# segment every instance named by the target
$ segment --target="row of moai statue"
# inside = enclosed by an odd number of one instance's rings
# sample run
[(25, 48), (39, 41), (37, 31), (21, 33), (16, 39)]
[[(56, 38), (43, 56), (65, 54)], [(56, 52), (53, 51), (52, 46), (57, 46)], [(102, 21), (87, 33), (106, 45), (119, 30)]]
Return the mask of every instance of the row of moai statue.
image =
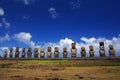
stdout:
[[(76, 43), (72, 43), (71, 46), (71, 55), (72, 53), (71, 57), (73, 58), (76, 58), (77, 48), (76, 47)], [(100, 51), (99, 49), (100, 57), (104, 57), (105, 55), (104, 42), (100, 42), (99, 45)], [(115, 56), (115, 51), (112, 45), (109, 45), (109, 56)], [(94, 47), (93, 46), (89, 46), (89, 51), (90, 57), (94, 57), (94, 52), (95, 54)], [(86, 57), (86, 51), (85, 47), (81, 47), (81, 52), (80, 50), (81, 56), (82, 57)], [(52, 54), (52, 49), (53, 48), (49, 47), (47, 49), (47, 57), (50, 58), (51, 58)], [(59, 57), (59, 48), (57, 47), (55, 47), (54, 52), (54, 57), (57, 58)], [(44, 48), (41, 48), (40, 53), (40, 58), (44, 58), (45, 57), (45, 53)], [(63, 57), (66, 58), (67, 58), (68, 52), (66, 47), (64, 48), (63, 49)], [(36, 48), (34, 50), (34, 58), (38, 58), (39, 53), (38, 50), (40, 49)], [(15, 58), (18, 58), (20, 53), (19, 51), (19, 47), (16, 47), (15, 56)], [(31, 49), (32, 50), (33, 49), (29, 48), (28, 49), (27, 54), (29, 59), (30, 57), (31, 59), (32, 53)], [(25, 58), (25, 53), (26, 55), (25, 49), (26, 48), (22, 48), (22, 58)], [(13, 54), (13, 48), (11, 48), (10, 51), (10, 58), (12, 58)], [(7, 49), (5, 49), (4, 54), (5, 59), (6, 58), (8, 53), (7, 54)]]

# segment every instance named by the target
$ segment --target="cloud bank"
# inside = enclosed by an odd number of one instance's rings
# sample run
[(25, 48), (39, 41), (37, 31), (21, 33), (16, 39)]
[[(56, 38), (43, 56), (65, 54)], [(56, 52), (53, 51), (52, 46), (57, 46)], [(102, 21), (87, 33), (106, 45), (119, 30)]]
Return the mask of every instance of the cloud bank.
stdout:
[[(76, 45), (77, 51), (77, 55), (80, 56), (80, 51), (82, 46), (84, 46), (86, 49), (87, 55), (89, 55), (89, 46), (92, 45), (94, 46), (95, 54), (95, 56), (99, 56), (99, 42), (103, 41), (105, 44), (105, 49), (107, 57), (109, 54), (108, 52), (109, 48), (108, 46), (111, 44), (113, 44), (114, 48), (116, 52), (116, 55), (120, 56), (120, 37), (113, 37), (112, 39), (102, 38), (97, 38), (93, 37), (91, 38), (81, 37), (80, 40), (80, 42), (76, 42)], [(14, 39), (19, 42), (21, 42), (25, 44), (26, 44), (33, 49), (37, 47), (37, 48), (41, 48), (41, 47), (45, 48), (45, 51), (47, 51), (47, 47), (50, 47), (48, 46), (52, 47), (52, 52), (54, 52), (54, 48), (56, 47), (60, 47), (59, 48), (60, 53), (62, 53), (64, 47), (67, 47), (68, 52), (71, 53), (70, 50), (71, 46), (71, 42), (72, 43), (76, 41), (71, 40), (73, 39), (66, 38), (62, 39), (58, 42), (55, 43), (51, 42), (46, 43), (42, 45), (40, 45), (36, 44), (33, 40), (32, 42), (32, 35), (29, 33), (23, 32), (21, 32), (17, 34), (14, 34)], [(7, 33), (5, 37), (0, 37), (0, 40), (1, 42), (6, 40), (10, 40), (9, 36)]]

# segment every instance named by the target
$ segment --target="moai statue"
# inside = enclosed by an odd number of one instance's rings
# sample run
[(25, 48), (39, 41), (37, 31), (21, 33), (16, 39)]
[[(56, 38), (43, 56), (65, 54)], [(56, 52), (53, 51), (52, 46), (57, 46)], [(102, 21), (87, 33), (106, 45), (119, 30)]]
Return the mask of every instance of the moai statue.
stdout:
[(89, 46), (89, 51), (90, 57), (94, 57), (94, 47), (93, 46)]
[(85, 47), (81, 47), (81, 57), (86, 57), (86, 52)]
[(109, 45), (109, 56), (111, 57), (115, 56), (115, 51), (113, 47), (113, 45)]
[(28, 53), (27, 51), (28, 57), (29, 58), (31, 58), (32, 52), (31, 50), (33, 49), (29, 48), (28, 49)]
[(71, 48), (72, 58), (75, 58), (76, 56), (77, 51), (76, 47), (76, 43), (72, 43), (71, 45), (72, 47)]
[(67, 48), (65, 48), (67, 47), (63, 48), (63, 57), (66, 58), (67, 58), (67, 53), (68, 55)]
[(48, 47), (47, 50), (47, 57), (50, 58), (51, 58), (52, 54), (51, 47)]
[(10, 58), (14, 57), (13, 56), (13, 48), (10, 48)]
[(54, 57), (57, 58), (59, 57), (59, 49), (60, 48), (56, 47), (55, 47), (54, 51), (55, 49), (54, 53)]
[(40, 53), (40, 58), (44, 58), (45, 55), (44, 48), (41, 48)]
[(100, 57), (104, 57), (105, 55), (104, 42), (100, 42), (99, 45), (100, 51), (99, 49)]
[(4, 58), (7, 58), (7, 53), (8, 55), (7, 50), (8, 49), (5, 49), (4, 52)]
[(16, 47), (15, 56), (15, 58), (18, 58), (19, 56), (19, 47)]
[(25, 57), (26, 51), (25, 53), (25, 48), (22, 48), (22, 58), (26, 58)]
[(38, 58), (38, 53), (39, 55), (38, 51), (38, 48), (35, 48), (34, 51), (34, 58)]

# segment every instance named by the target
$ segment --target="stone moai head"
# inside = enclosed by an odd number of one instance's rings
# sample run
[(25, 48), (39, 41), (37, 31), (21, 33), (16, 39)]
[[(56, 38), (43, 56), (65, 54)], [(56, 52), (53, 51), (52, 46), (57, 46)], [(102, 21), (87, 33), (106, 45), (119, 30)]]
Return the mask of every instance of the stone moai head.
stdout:
[(59, 56), (59, 49), (60, 48), (56, 47), (55, 48), (54, 54), (55, 58), (58, 58)]
[(67, 53), (68, 55), (67, 48), (65, 48), (67, 47), (63, 48), (63, 57), (66, 58), (67, 58)]
[(19, 47), (16, 47), (15, 56), (17, 59), (19, 56)]
[(25, 57), (25, 48), (22, 48), (22, 58)]
[(13, 52), (13, 48), (10, 48), (10, 58), (12, 58)]
[(28, 49), (28, 53), (27, 51), (28, 57), (29, 58), (31, 58), (32, 53), (31, 50), (33, 49), (29, 48)]
[(41, 48), (40, 51), (40, 58), (44, 58), (45, 55), (44, 48)]
[(104, 42), (100, 42), (99, 45), (100, 49), (99, 52), (101, 57), (104, 57), (105, 55)]
[(72, 49), (76, 49), (76, 43), (72, 43), (72, 45), (71, 43)]
[(7, 53), (8, 55), (7, 50), (8, 49), (5, 49), (4, 52), (4, 58), (7, 58)]
[(48, 58), (51, 58), (52, 53), (51, 48), (52, 47), (48, 47), (47, 50), (47, 54)]
[(38, 58), (38, 48), (35, 48), (34, 51), (34, 57), (37, 58)]
[(94, 57), (94, 50), (93, 46), (89, 46), (89, 49), (90, 57)]
[(86, 57), (86, 51), (84, 46), (82, 46), (81, 49), (81, 57)]
[(71, 46), (71, 48), (72, 58), (75, 58), (76, 56), (77, 49), (76, 48), (76, 43), (72, 43)]
[(113, 47), (113, 45), (109, 45), (109, 55), (110, 57), (114, 57), (115, 55), (115, 51)]

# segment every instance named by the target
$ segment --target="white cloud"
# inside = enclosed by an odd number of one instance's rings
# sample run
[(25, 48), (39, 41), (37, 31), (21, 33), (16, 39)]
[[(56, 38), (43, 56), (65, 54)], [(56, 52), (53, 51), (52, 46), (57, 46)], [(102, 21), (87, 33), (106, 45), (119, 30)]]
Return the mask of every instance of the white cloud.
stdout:
[(5, 18), (2, 18), (2, 23), (5, 28), (5, 29), (9, 29), (11, 25), (10, 24)]
[(57, 18), (58, 14), (56, 11), (57, 10), (53, 7), (50, 7), (52, 8), (48, 8), (50, 9), (48, 10), (50, 14), (53, 19)]
[(120, 34), (119, 35), (120, 37)]
[(7, 33), (4, 37), (0, 37), (0, 42), (7, 41), (11, 40), (10, 39), (10, 37)]
[(0, 16), (3, 16), (4, 15), (4, 11), (3, 8), (0, 8)]
[(32, 37), (30, 34), (30, 33), (21, 32), (17, 34), (14, 34), (14, 38), (21, 42), (28, 43)]
[[(99, 56), (99, 42), (103, 41), (104, 42), (105, 50), (108, 56), (108, 52), (109, 48), (108, 46), (111, 44), (113, 45), (116, 52), (116, 54), (120, 56), (119, 51), (120, 53), (120, 37), (114, 37), (111, 39), (104, 38), (100, 38), (90, 37), (92, 38), (81, 37), (80, 40), (82, 42), (76, 42), (76, 47), (77, 49), (77, 55), (79, 54), (80, 56), (80, 51), (82, 46), (84, 46), (86, 49), (87, 54), (89, 54), (89, 46), (92, 45), (94, 46), (95, 54), (95, 55)], [(20, 42), (24, 42), (22, 43), (26, 44), (33, 49), (33, 48), (38, 47), (36, 48), (41, 48), (41, 47), (45, 48), (45, 52), (47, 49), (47, 47), (50, 47), (48, 46), (52, 47), (52, 52), (54, 52), (54, 48), (56, 47), (60, 47), (59, 48), (60, 53), (62, 53), (64, 47), (67, 47), (68, 52), (70, 53), (71, 43), (75, 42), (76, 41), (71, 40), (73, 39), (66, 38), (62, 39), (58, 42), (49, 42), (42, 45), (39, 45), (35, 43), (35, 42), (31, 40), (32, 36), (30, 33), (22, 32), (21, 32), (17, 34), (14, 34), (14, 39), (15, 39)], [(2, 41), (9, 40), (9, 36), (7, 33), (6, 36), (1, 38), (0, 36), (0, 39)]]
[(20, 42), (22, 42), (28, 45), (33, 48), (38, 47), (39, 49), (40, 46), (39, 45), (35, 45), (35, 44), (36, 43), (31, 40), (32, 36), (30, 33), (22, 32), (21, 32), (17, 34), (14, 34), (14, 39), (15, 39)]

